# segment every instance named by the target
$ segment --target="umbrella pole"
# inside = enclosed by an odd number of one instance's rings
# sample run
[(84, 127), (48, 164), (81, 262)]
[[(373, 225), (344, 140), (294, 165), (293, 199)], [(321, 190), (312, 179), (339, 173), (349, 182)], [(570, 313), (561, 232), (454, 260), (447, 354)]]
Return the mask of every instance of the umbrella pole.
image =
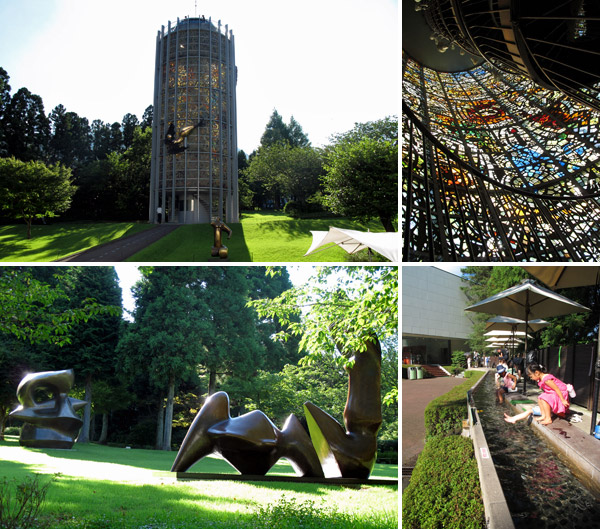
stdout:
[(598, 407), (598, 393), (600, 389), (600, 324), (599, 327), (599, 332), (597, 348), (597, 356), (595, 368), (595, 374), (593, 394), (593, 405), (592, 410), (590, 431), (590, 435), (594, 434), (596, 423)]
[(526, 299), (525, 330), (525, 339), (523, 369), (524, 369), (523, 376), (523, 395), (525, 396), (527, 395), (526, 390), (527, 368), (526, 368), (528, 348), (528, 335), (527, 331), (528, 327), (528, 321), (530, 309), (529, 302), (529, 291), (527, 291)]

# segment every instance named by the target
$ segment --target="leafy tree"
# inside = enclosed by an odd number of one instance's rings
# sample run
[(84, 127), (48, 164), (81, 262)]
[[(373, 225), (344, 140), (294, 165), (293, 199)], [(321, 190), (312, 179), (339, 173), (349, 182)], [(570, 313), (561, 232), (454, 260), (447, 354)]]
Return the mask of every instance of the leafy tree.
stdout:
[(133, 144), (134, 136), (134, 131), (138, 128), (140, 124), (137, 117), (134, 114), (128, 113), (123, 117), (122, 124), (122, 130), (123, 144), (125, 149), (128, 149)]
[(308, 138), (297, 121), (292, 116), (288, 125), (285, 124), (280, 114), (274, 110), (266, 126), (266, 128), (261, 138), (261, 147), (266, 147), (278, 144), (287, 144), (293, 147), (304, 147), (310, 145)]
[(398, 143), (385, 140), (378, 140), (365, 137), (359, 141), (342, 141), (326, 151), (325, 175), (322, 180), (325, 188), (324, 203), (333, 213), (367, 220), (378, 217), (387, 232), (396, 231), (394, 224), (398, 214)]
[(113, 152), (109, 154), (108, 159), (110, 178), (111, 195), (113, 195), (113, 202), (112, 211), (107, 209), (104, 214), (114, 219), (147, 219), (149, 194), (149, 178), (151, 162), (151, 155), (152, 133), (151, 129), (142, 130), (139, 126), (133, 130), (133, 139), (130, 147), (122, 153)]
[[(74, 326), (98, 316), (107, 315), (120, 315), (120, 308), (112, 306), (105, 306), (91, 299), (85, 299), (78, 305), (67, 306), (69, 298), (62, 286), (68, 269), (61, 269), (59, 274), (55, 267), (2, 267), (0, 271), (0, 334), (3, 338), (0, 342), (0, 438), (2, 438), (6, 415), (13, 401), (17, 385), (27, 370), (38, 369), (46, 362), (45, 356), (34, 349), (29, 348), (29, 344), (47, 343), (52, 345), (63, 346), (72, 342)], [(34, 271), (36, 276), (43, 277), (53, 276), (50, 283), (34, 277)]]
[(99, 120), (94, 120), (91, 125), (92, 151), (94, 157), (98, 160), (104, 160), (110, 152), (111, 146), (111, 129), (109, 125)]
[(67, 210), (70, 205), (75, 189), (71, 179), (71, 170), (59, 164), (47, 167), (44, 163), (35, 161), (25, 162), (12, 158), (0, 159), (0, 200), (1, 208), (10, 216), (14, 218), (22, 218), (27, 226), (27, 239), (31, 238), (31, 225), (35, 218), (54, 217)]
[(41, 96), (32, 94), (27, 88), (20, 88), (12, 97), (6, 109), (2, 125), (9, 155), (23, 161), (38, 160), (43, 160), (47, 158), (50, 133), (50, 122), (44, 111), (44, 106)]
[[(153, 385), (167, 395), (167, 405), (160, 447), (164, 450), (170, 450), (173, 412), (173, 402), (176, 388), (181, 382), (194, 376), (196, 366), (200, 363), (202, 330), (209, 324), (199, 316), (207, 312), (207, 308), (188, 286), (196, 281), (193, 267), (164, 267), (150, 268), (144, 267), (140, 269), (144, 277), (135, 289), (136, 305), (134, 320), (120, 341), (121, 362), (125, 372), (135, 376), (142, 371), (147, 372)], [(162, 411), (162, 397), (158, 408)]]
[[(302, 361), (310, 362), (328, 354), (346, 365), (351, 363), (351, 355), (365, 351), (366, 342), (377, 336), (381, 339), (397, 335), (398, 321), (398, 271), (396, 267), (321, 267), (316, 269), (316, 274), (307, 284), (289, 289), (276, 298), (255, 300), (250, 302), (260, 315), (280, 319), (285, 330), (277, 335), (281, 340), (290, 335), (300, 336), (299, 349), (308, 353)], [(333, 278), (333, 274), (338, 274), (338, 278)]]
[[(60, 357), (60, 361), (74, 369), (77, 379), (83, 381), (85, 389), (85, 399), (88, 403), (84, 409), (84, 423), (77, 442), (89, 442), (90, 423), (93, 398), (92, 389), (93, 380), (111, 379), (115, 375), (116, 353), (121, 319), (119, 314), (109, 314), (94, 317), (85, 323), (76, 324), (73, 330), (71, 343), (53, 352)], [(74, 267), (70, 269), (71, 279), (66, 289), (70, 307), (78, 307), (84, 300), (92, 299), (104, 306), (121, 307), (121, 291), (116, 273), (113, 267), (89, 267)]]
[(311, 147), (292, 147), (286, 143), (278, 143), (265, 147), (260, 147), (243, 174), (251, 184), (251, 189), (256, 191), (256, 196), (269, 196), (273, 201), (276, 207), (280, 206), (284, 197), (305, 204), (309, 198), (319, 190), (319, 179), (322, 173), (322, 162), (319, 152)]
[(4, 69), (0, 67), (0, 157), (8, 156), (8, 147), (5, 129), (6, 129), (6, 115), (11, 98), (10, 94), (11, 88), (9, 84), (9, 80), (10, 78), (8, 74)]
[(110, 125), (110, 129), (109, 152), (114, 152), (118, 153), (123, 151), (123, 135), (120, 123), (116, 122)]
[(74, 195), (71, 206), (67, 213), (71, 218), (96, 220), (116, 218), (113, 213), (115, 210), (115, 195), (113, 191), (113, 183), (111, 179), (111, 163), (106, 159), (92, 161), (80, 168), (74, 178), (77, 189)]
[[(465, 285), (461, 288), (471, 303), (474, 304), (517, 284), (523, 279), (530, 277), (523, 268), (519, 267), (468, 266), (461, 269)], [(484, 336), (486, 321), (492, 316), (482, 313), (469, 313), (469, 317), (473, 323), (473, 330), (468, 339), (470, 350), (483, 351), (487, 343)]]
[(142, 121), (140, 125), (143, 131), (147, 128), (151, 128), (152, 127), (153, 117), (153, 105), (149, 105), (145, 110), (142, 117)]
[(59, 162), (73, 169), (80, 167), (90, 159), (91, 153), (91, 131), (88, 120), (79, 116), (74, 112), (67, 112), (63, 105), (57, 105), (50, 115), (50, 119), (52, 123), (52, 135), (50, 141), (50, 157), (52, 162)]

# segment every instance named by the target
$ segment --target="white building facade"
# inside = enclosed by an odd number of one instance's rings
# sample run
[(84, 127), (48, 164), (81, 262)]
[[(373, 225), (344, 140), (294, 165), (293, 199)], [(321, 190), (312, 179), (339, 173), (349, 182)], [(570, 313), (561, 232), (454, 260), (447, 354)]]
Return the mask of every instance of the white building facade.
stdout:
[(465, 283), (460, 277), (435, 267), (423, 266), (405, 266), (402, 269), (402, 362), (408, 364), (435, 364), (450, 365), (452, 352), (458, 350), (468, 351), (466, 341), (472, 330), (473, 325), (464, 309), (470, 304), (461, 288)]

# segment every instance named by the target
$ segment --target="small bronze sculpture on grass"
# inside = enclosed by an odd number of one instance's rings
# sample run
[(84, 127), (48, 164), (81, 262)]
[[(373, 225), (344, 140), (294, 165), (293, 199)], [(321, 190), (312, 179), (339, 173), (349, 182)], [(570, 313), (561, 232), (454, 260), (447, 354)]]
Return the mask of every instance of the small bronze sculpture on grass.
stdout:
[(222, 231), (226, 231), (228, 234), (228, 239), (230, 239), (232, 234), (232, 230), (224, 223), (219, 219), (221, 218), (217, 217), (210, 223), (213, 227), (214, 231), (214, 244), (211, 250), (211, 257), (218, 257), (222, 259), (227, 259), (228, 255), (228, 248), (222, 244)]
[(345, 429), (331, 416), (310, 402), (305, 402), (304, 407), (312, 441), (321, 463), (326, 477), (334, 477), (368, 479), (376, 460), (377, 446), (376, 437), (382, 422), (380, 387), (381, 383), (381, 348), (377, 339), (373, 337), (373, 341), (366, 341), (366, 350), (353, 356), (354, 364), (348, 369), (349, 383), (347, 400), (344, 412)]
[(75, 412), (85, 406), (87, 402), (66, 396), (74, 383), (74, 370), (62, 370), (29, 374), (22, 379), (17, 390), (17, 397), (21, 405), (11, 412), (11, 416), (24, 421), (20, 437), (20, 445), (29, 447), (42, 448), (54, 448), (71, 449), (83, 422)]
[(172, 467), (172, 472), (184, 472), (195, 463), (211, 453), (219, 453), (235, 468), (242, 474), (262, 476), (282, 457), (288, 459), (298, 475), (309, 477), (323, 477), (321, 466), (308, 435), (298, 420), (293, 414), (289, 416), (282, 430), (278, 429), (263, 412), (256, 410), (236, 418), (230, 417), (229, 399), (226, 393), (218, 392), (208, 398), (194, 420), (187, 433)]

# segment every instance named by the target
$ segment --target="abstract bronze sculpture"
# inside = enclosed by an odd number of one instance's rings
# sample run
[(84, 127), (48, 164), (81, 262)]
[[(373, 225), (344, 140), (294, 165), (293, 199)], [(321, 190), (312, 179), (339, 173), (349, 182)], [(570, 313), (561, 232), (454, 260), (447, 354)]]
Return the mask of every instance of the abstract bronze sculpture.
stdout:
[(85, 406), (88, 402), (68, 397), (67, 394), (74, 382), (74, 370), (62, 370), (29, 374), (22, 379), (17, 390), (17, 397), (21, 405), (16, 408), (10, 415), (25, 422), (20, 435), (20, 445), (37, 448), (54, 448), (71, 449), (83, 422), (75, 412)]
[(189, 126), (183, 128), (176, 134), (174, 123), (170, 123), (164, 139), (168, 154), (175, 155), (185, 151), (188, 147), (185, 140), (194, 130), (204, 124), (204, 120), (200, 120), (197, 124)]
[(218, 392), (208, 398), (190, 427), (178, 453), (171, 470), (175, 472), (183, 472), (202, 458), (214, 452), (220, 453), (228, 462), (242, 474), (257, 475), (265, 475), (278, 459), (284, 457), (289, 460), (298, 475), (309, 477), (322, 477), (323, 473), (316, 454), (307, 433), (294, 415), (290, 415), (282, 430), (277, 429), (264, 413), (257, 410), (235, 418), (230, 417), (229, 399), (226, 393)]
[(372, 341), (366, 341), (366, 350), (353, 356), (353, 366), (348, 368), (349, 382), (348, 395), (344, 415), (345, 429), (332, 417), (310, 402), (304, 404), (310, 435), (326, 477), (334, 477), (368, 479), (376, 459), (377, 444), (376, 439), (382, 421), (380, 387), (381, 375), (381, 350), (379, 342), (375, 339)]
[(278, 430), (262, 411), (254, 411), (233, 419), (229, 412), (229, 399), (226, 393), (218, 392), (208, 398), (190, 427), (178, 453), (172, 468), (172, 472), (184, 472), (199, 460), (213, 452), (219, 453), (242, 474), (265, 475), (279, 458), (286, 457), (299, 475), (307, 477), (348, 478), (367, 479), (375, 465), (377, 446), (376, 437), (382, 422), (380, 389), (381, 381), (381, 349), (377, 338), (366, 342), (366, 350), (353, 356), (353, 365), (348, 368), (349, 384), (347, 401), (344, 413), (345, 429), (331, 416), (310, 402), (304, 404), (311, 438), (294, 415), (290, 415), (282, 430)]
[(226, 259), (228, 256), (228, 248), (222, 244), (222, 231), (226, 231), (228, 234), (228, 239), (230, 239), (232, 234), (232, 230), (224, 223), (217, 217), (210, 223), (213, 227), (214, 231), (214, 244), (211, 250), (211, 257), (219, 257), (222, 259)]

